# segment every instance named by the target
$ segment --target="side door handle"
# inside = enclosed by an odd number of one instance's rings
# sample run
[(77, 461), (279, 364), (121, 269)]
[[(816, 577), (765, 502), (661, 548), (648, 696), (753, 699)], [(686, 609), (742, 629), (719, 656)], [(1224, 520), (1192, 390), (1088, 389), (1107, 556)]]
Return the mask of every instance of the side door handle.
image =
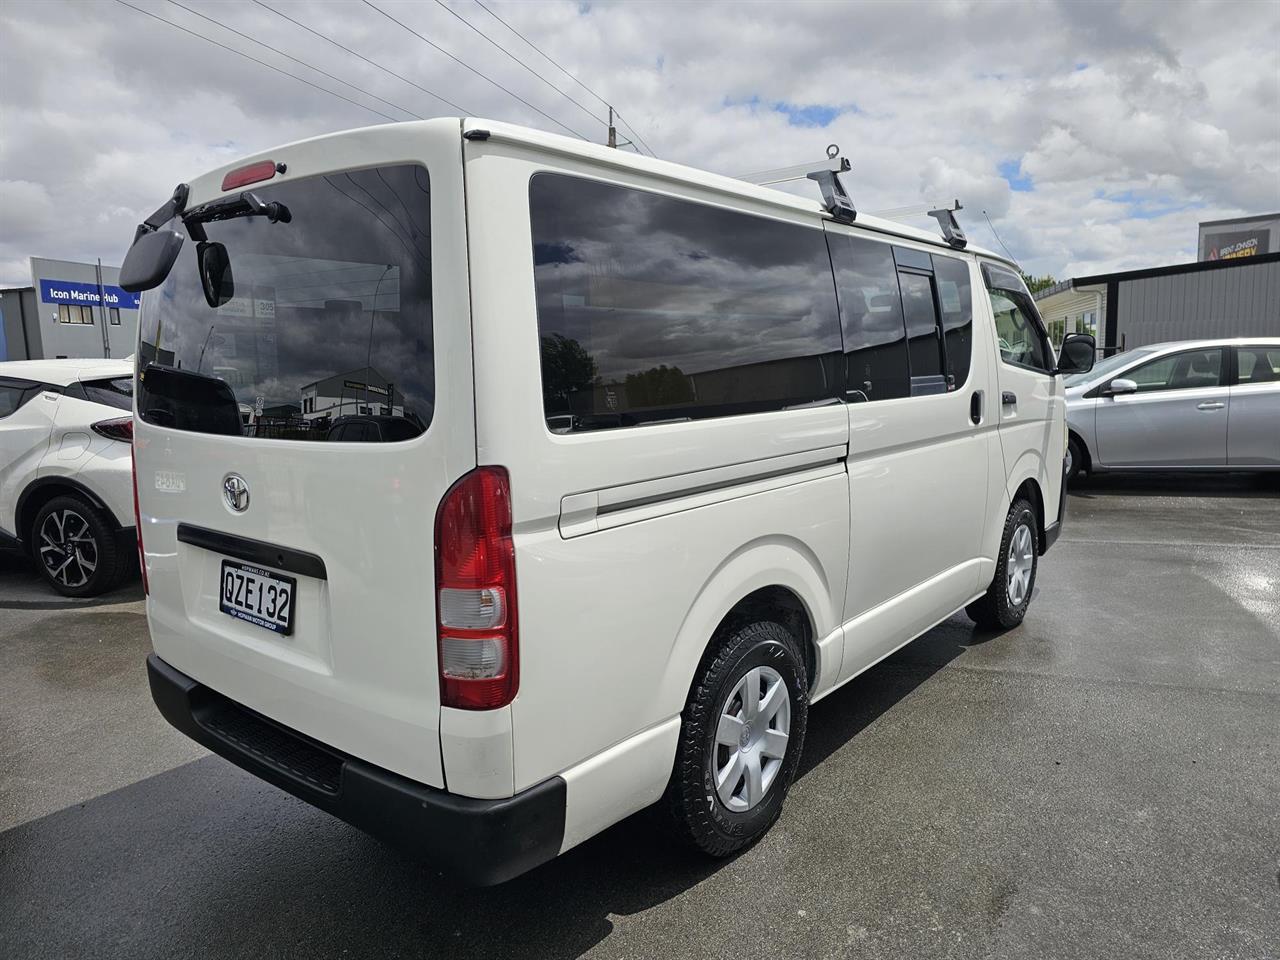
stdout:
[(1012, 405), (1016, 405), (1017, 401), (1016, 394), (1010, 391), (1002, 391), (1002, 404), (1007, 406)]
[(983, 418), (983, 409), (984, 391), (978, 390), (971, 395), (970, 419), (973, 424), (977, 425), (981, 423)]
[(1216, 401), (1205, 401), (1197, 405), (1197, 410), (1206, 411), (1218, 410), (1224, 408), (1225, 404), (1224, 402)]

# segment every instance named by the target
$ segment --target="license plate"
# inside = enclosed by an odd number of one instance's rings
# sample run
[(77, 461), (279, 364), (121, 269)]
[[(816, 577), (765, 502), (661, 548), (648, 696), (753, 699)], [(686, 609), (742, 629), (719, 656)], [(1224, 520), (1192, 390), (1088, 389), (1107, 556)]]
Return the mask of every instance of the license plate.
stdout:
[(220, 610), (231, 616), (286, 636), (292, 634), (294, 623), (294, 610), (296, 598), (296, 580), (252, 565), (223, 559), (221, 566)]

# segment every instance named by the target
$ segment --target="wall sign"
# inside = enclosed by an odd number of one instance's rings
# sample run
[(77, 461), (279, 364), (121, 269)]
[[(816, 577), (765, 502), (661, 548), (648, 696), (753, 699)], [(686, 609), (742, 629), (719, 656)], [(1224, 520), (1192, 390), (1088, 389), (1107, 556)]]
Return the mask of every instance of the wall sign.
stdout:
[[(43, 303), (100, 306), (99, 286), (95, 283), (40, 279), (39, 283), (41, 299)], [(121, 309), (140, 309), (140, 294), (127, 292), (116, 286), (103, 284), (102, 291), (107, 307), (115, 307)]]

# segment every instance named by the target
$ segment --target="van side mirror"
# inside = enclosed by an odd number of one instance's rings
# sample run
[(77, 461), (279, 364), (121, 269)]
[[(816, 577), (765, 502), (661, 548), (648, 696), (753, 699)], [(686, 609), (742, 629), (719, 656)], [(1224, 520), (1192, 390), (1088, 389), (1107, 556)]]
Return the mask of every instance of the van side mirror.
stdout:
[(1093, 369), (1096, 352), (1096, 340), (1091, 334), (1067, 334), (1062, 343), (1055, 373), (1066, 375), (1086, 373)]
[(139, 292), (155, 288), (161, 284), (170, 272), (184, 242), (183, 235), (171, 230), (156, 230), (151, 232), (141, 233), (135, 240), (126, 255), (119, 274), (119, 286), (127, 292)]

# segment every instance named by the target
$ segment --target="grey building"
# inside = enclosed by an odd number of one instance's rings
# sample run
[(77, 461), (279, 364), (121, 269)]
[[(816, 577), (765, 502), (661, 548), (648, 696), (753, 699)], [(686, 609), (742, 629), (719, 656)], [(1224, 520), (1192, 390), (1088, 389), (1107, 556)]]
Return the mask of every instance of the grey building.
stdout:
[(1149, 343), (1190, 339), (1256, 336), (1280, 336), (1280, 251), (1083, 277), (1063, 281), (1036, 294), (1037, 306), (1057, 343), (1068, 332), (1091, 332), (1105, 355)]
[(119, 268), (87, 263), (31, 258), (32, 286), (0, 291), (0, 360), (71, 358), (125, 358), (134, 352), (137, 333), (139, 295), (125, 292), (118, 285)]

